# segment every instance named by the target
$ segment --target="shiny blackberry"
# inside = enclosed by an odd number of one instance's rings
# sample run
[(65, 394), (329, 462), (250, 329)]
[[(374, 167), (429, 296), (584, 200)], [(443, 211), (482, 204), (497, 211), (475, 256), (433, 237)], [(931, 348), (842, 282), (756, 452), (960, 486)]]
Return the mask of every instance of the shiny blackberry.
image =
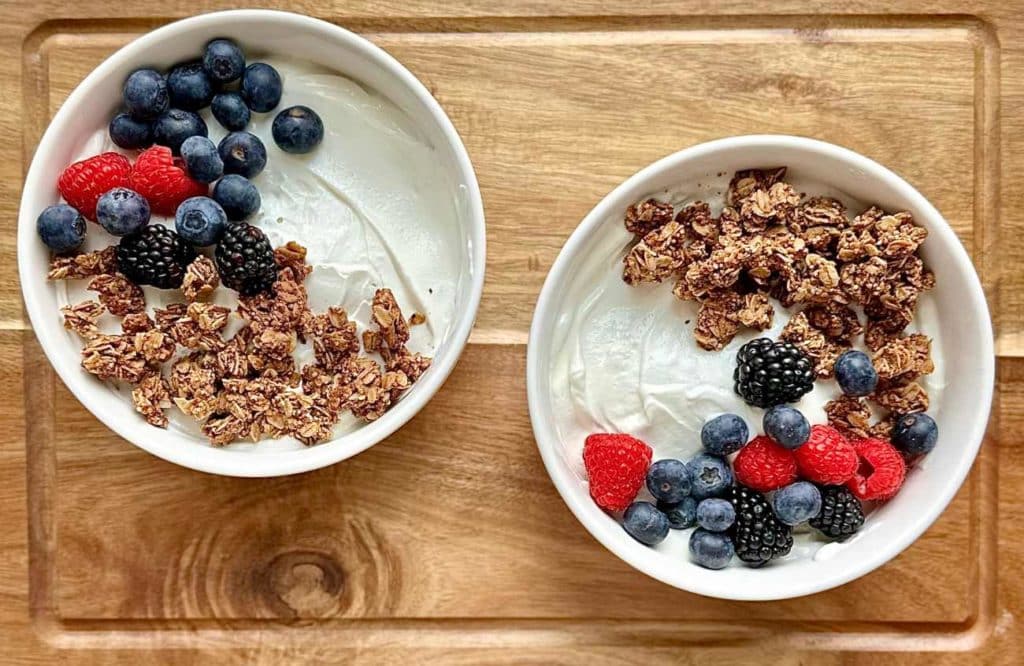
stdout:
[(164, 289), (180, 287), (187, 267), (196, 257), (195, 249), (181, 238), (174, 231), (159, 224), (151, 224), (122, 238), (116, 249), (118, 268), (129, 280), (138, 285), (150, 285)]
[(742, 346), (737, 355), (737, 366), (734, 372), (734, 390), (750, 405), (763, 408), (768, 408), (776, 405), (795, 402), (812, 389), (815, 376), (811, 360), (801, 351), (789, 342), (776, 342), (768, 338), (757, 338)]
[(844, 486), (820, 486), (822, 504), (819, 514), (809, 520), (809, 525), (831, 538), (841, 540), (845, 539), (857, 532), (863, 524), (865, 519), (861, 502)]
[(757, 566), (763, 565), (773, 559), (787, 555), (792, 548), (793, 539), (790, 527), (778, 520), (774, 514), (770, 504), (764, 495), (744, 486), (735, 486), (730, 489), (728, 496), (735, 511), (735, 522), (729, 530), (729, 535), (734, 545), (736, 556), (746, 563)]
[(277, 266), (272, 248), (267, 238), (260, 229), (245, 222), (238, 222), (227, 227), (215, 251), (216, 264), (224, 285), (239, 292), (243, 295), (250, 296), (270, 289), (277, 280)]

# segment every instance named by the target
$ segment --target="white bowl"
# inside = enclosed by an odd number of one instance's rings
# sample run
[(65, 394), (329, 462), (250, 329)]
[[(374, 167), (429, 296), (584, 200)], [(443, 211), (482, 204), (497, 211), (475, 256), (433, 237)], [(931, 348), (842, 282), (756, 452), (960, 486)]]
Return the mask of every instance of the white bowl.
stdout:
[[(707, 142), (672, 154), (641, 170), (605, 197), (583, 220), (559, 254), (541, 291), (530, 333), (527, 367), (529, 408), (538, 447), (554, 484), (574, 514), (599, 542), (635, 568), (674, 587), (709, 596), (740, 600), (769, 600), (801, 596), (833, 588), (874, 570), (901, 552), (929, 527), (949, 503), (968, 473), (986, 429), (993, 388), (994, 358), (991, 322), (982, 288), (967, 253), (944, 218), (918, 191), (890, 170), (850, 150), (819, 141), (789, 136), (743, 136)], [(563, 442), (554, 423), (551, 399), (551, 351), (560, 307), (575, 307), (564, 301), (579, 273), (581, 262), (608, 234), (623, 234), (622, 217), (627, 205), (686, 183), (736, 169), (789, 165), (791, 173), (808, 175), (851, 196), (893, 210), (909, 210), (930, 233), (921, 250), (925, 262), (936, 274), (938, 284), (932, 295), (937, 305), (948, 384), (944, 390), (938, 421), (940, 436), (937, 448), (910, 473), (898, 496), (869, 514), (867, 525), (856, 537), (815, 557), (790, 558), (759, 569), (735, 565), (716, 572), (696, 566), (677, 548), (673, 554), (649, 548), (630, 538), (615, 518), (599, 508), (590, 497), (581, 461), (577, 459), (582, 442)], [(620, 271), (620, 265), (608, 265), (608, 271)]]
[[(61, 379), (83, 405), (117, 434), (149, 452), (174, 463), (210, 473), (240, 476), (274, 476), (313, 470), (346, 459), (386, 438), (416, 414), (443, 384), (453, 368), (469, 336), (482, 294), (485, 260), (485, 224), (478, 184), (465, 148), (446, 114), (421, 82), (390, 55), (367, 40), (327, 22), (295, 14), (274, 11), (242, 10), (206, 14), (176, 22), (151, 32), (125, 46), (100, 65), (74, 90), (56, 115), (38, 146), (25, 183), (19, 218), (18, 245), (20, 279), (26, 308), (38, 339)], [(127, 401), (80, 368), (80, 342), (62, 328), (56, 287), (45, 279), (50, 256), (34, 231), (38, 212), (60, 200), (56, 185), (59, 172), (70, 163), (84, 139), (106, 125), (119, 103), (122, 83), (132, 70), (141, 66), (167, 67), (179, 61), (196, 58), (210, 38), (229, 37), (261, 53), (285, 55), (329, 68), (377, 91), (404, 111), (437, 150), (437, 168), (448, 170), (465, 243), (453, 322), (436, 348), (433, 365), (404, 397), (380, 419), (326, 443), (296, 450), (269, 450), (258, 445), (241, 449), (216, 449), (172, 429), (164, 430), (147, 425)]]

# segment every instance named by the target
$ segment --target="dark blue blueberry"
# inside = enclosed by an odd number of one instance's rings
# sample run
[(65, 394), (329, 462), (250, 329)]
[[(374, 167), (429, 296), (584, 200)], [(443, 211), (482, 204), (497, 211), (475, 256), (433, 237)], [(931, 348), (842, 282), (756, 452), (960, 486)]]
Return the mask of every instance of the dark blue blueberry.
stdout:
[(196, 246), (208, 246), (217, 242), (223, 234), (227, 224), (227, 217), (222, 207), (209, 197), (199, 196), (186, 199), (178, 206), (175, 217), (175, 227), (178, 235), (186, 241)]
[(746, 422), (739, 416), (727, 413), (718, 416), (706, 422), (701, 431), (701, 441), (704, 448), (713, 455), (724, 456), (734, 453), (742, 448), (748, 442), (749, 434)]
[(772, 507), (777, 518), (786, 525), (794, 526), (804, 522), (818, 515), (822, 506), (822, 498), (819, 489), (813, 484), (803, 481), (799, 481), (777, 490), (772, 500)]
[(699, 500), (722, 495), (733, 483), (733, 474), (728, 462), (723, 458), (707, 454), (699, 454), (686, 463), (691, 483), (691, 495)]
[(52, 250), (57, 253), (64, 253), (76, 250), (84, 243), (86, 228), (86, 222), (77, 210), (66, 204), (58, 204), (44, 209), (37, 219), (37, 231), (43, 242)]
[(136, 120), (126, 113), (119, 113), (112, 118), (109, 127), (109, 134), (112, 141), (118, 146), (125, 149), (141, 149), (152, 145), (153, 141), (151, 123), (147, 120)]
[(682, 499), (679, 503), (673, 504), (658, 502), (657, 508), (665, 514), (672, 529), (686, 529), (694, 526), (696, 519), (697, 500), (692, 497), (688, 496)]
[(158, 117), (154, 123), (153, 128), (154, 143), (169, 147), (175, 155), (179, 154), (182, 143), (188, 138), (194, 136), (208, 137), (208, 130), (206, 124), (199, 115), (193, 112), (179, 109), (170, 109)]
[(714, 532), (723, 532), (733, 525), (736, 516), (734, 507), (728, 500), (716, 498), (708, 498), (698, 503), (696, 516), (697, 524), (703, 529)]
[(254, 184), (244, 177), (236, 174), (227, 174), (215, 184), (212, 197), (223, 207), (229, 220), (238, 221), (246, 219), (260, 208), (261, 202), (260, 194)]
[(878, 376), (870, 358), (863, 352), (856, 350), (849, 350), (841, 355), (836, 362), (834, 369), (837, 381), (844, 394), (851, 396), (866, 396), (874, 391), (878, 381)]
[(223, 138), (218, 146), (218, 150), (224, 165), (224, 173), (232, 173), (241, 175), (247, 178), (253, 178), (263, 170), (267, 161), (267, 155), (265, 147), (258, 137), (248, 132), (231, 132)]
[(934, 447), (937, 441), (938, 433), (937, 425), (933, 418), (924, 413), (913, 413), (901, 416), (895, 422), (891, 437), (894, 445), (909, 455), (921, 455), (929, 453)]
[(304, 154), (310, 152), (322, 141), (324, 134), (324, 126), (318, 114), (308, 107), (302, 106), (293, 106), (281, 111), (275, 118), (272, 125), (272, 133), (275, 143), (286, 152), (296, 154)]
[(211, 111), (218, 122), (226, 129), (230, 131), (239, 131), (245, 129), (251, 119), (251, 113), (242, 96), (238, 92), (229, 91), (216, 94), (211, 103)]
[(127, 188), (119, 187), (110, 190), (102, 195), (97, 202), (96, 211), (97, 220), (104, 229), (115, 236), (123, 236), (134, 232), (145, 226), (150, 220), (151, 213), (148, 201), (135, 191)]
[(282, 94), (283, 87), (281, 78), (277, 70), (265, 63), (253, 63), (246, 68), (243, 75), (241, 87), (243, 95), (252, 111), (261, 112), (269, 112), (279, 104)]
[(727, 535), (698, 528), (690, 535), (689, 548), (692, 560), (696, 564), (703, 567), (716, 570), (725, 568), (729, 563), (735, 552), (733, 544)]
[(152, 69), (141, 69), (133, 71), (126, 80), (123, 87), (123, 100), (130, 115), (137, 119), (144, 120), (154, 118), (168, 109), (169, 105), (169, 94), (166, 80), (162, 74)]
[(204, 69), (211, 80), (218, 84), (225, 84), (236, 80), (241, 76), (245, 66), (245, 60), (243, 52), (237, 44), (231, 40), (223, 38), (213, 40), (207, 44), (202, 61)]
[(690, 493), (690, 482), (686, 466), (683, 462), (675, 459), (665, 459), (654, 462), (650, 467), (646, 476), (646, 486), (657, 501), (673, 504), (679, 502)]
[(201, 183), (210, 183), (222, 176), (224, 167), (216, 146), (209, 138), (201, 136), (191, 136), (183, 142), (180, 149), (182, 159), (187, 172), (191, 178)]
[(167, 78), (167, 83), (171, 107), (193, 111), (201, 109), (209, 105), (214, 93), (213, 85), (206, 73), (201, 62), (196, 61), (177, 65), (172, 68)]
[(801, 412), (794, 408), (783, 405), (770, 408), (764, 415), (762, 425), (765, 432), (769, 437), (783, 447), (792, 450), (800, 447), (807, 441), (810, 435), (810, 424)]
[(669, 519), (650, 502), (638, 501), (630, 505), (623, 514), (623, 526), (626, 532), (636, 540), (649, 546), (657, 545), (667, 536), (669, 529)]

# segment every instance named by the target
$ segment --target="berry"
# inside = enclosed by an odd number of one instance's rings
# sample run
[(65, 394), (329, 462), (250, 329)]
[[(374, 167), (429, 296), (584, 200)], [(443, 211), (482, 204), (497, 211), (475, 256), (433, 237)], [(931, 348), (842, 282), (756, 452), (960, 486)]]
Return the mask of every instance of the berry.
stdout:
[(191, 111), (197, 111), (209, 105), (214, 93), (213, 85), (206, 73), (201, 62), (195, 61), (177, 65), (172, 68), (167, 78), (167, 83), (171, 107)]
[(669, 522), (670, 528), (675, 529), (686, 529), (694, 526), (696, 519), (697, 501), (693, 497), (687, 496), (682, 499), (678, 504), (669, 504), (661, 502), (657, 502), (657, 508), (665, 514)]
[(195, 136), (207, 137), (208, 133), (207, 126), (200, 116), (194, 112), (178, 109), (171, 109), (158, 116), (153, 125), (153, 137), (156, 144), (169, 147), (173, 154), (177, 155), (183, 142), (190, 137)]
[(797, 477), (797, 466), (793, 452), (779, 445), (766, 436), (761, 435), (755, 438), (740, 451), (733, 463), (735, 477), (737, 482), (758, 491), (766, 492), (778, 489), (792, 482)]
[(813, 425), (808, 442), (794, 451), (799, 473), (802, 478), (819, 484), (840, 485), (851, 479), (858, 469), (858, 457), (855, 449), (840, 433), (830, 426)]
[(697, 505), (696, 519), (699, 526), (706, 530), (714, 532), (723, 532), (733, 525), (735, 518), (735, 510), (731, 502), (724, 499), (710, 498), (702, 501)]
[(322, 141), (324, 134), (324, 127), (322, 121), (317, 113), (308, 107), (299, 105), (290, 107), (279, 112), (272, 123), (272, 133), (275, 143), (285, 152), (297, 154), (304, 154), (310, 152)]
[(714, 455), (723, 456), (729, 455), (741, 449), (748, 440), (749, 432), (746, 422), (739, 416), (727, 413), (718, 416), (706, 422), (701, 429), (701, 442), (706, 451)]
[(679, 502), (690, 493), (690, 481), (686, 466), (683, 462), (675, 459), (664, 459), (656, 462), (650, 466), (646, 476), (646, 484), (648, 489), (657, 501), (673, 504)]
[(202, 61), (203, 67), (210, 80), (217, 84), (225, 84), (236, 80), (241, 77), (245, 66), (245, 60), (243, 52), (236, 43), (229, 39), (219, 38), (211, 41), (206, 46)]
[(709, 531), (702, 529), (697, 529), (690, 535), (689, 546), (691, 557), (695, 564), (709, 569), (718, 570), (726, 567), (735, 553), (732, 541), (724, 534)]
[(649, 546), (653, 546), (664, 540), (669, 530), (669, 522), (666, 516), (651, 503), (643, 501), (639, 501), (631, 504), (625, 511), (623, 515), (623, 527), (628, 534), (638, 541)]
[(112, 118), (108, 129), (111, 140), (118, 146), (125, 149), (143, 149), (153, 144), (152, 124), (147, 120), (136, 120), (126, 113), (119, 113)]
[(226, 130), (235, 131), (243, 130), (249, 123), (251, 116), (251, 112), (240, 94), (232, 91), (217, 93), (211, 103), (211, 112), (216, 119)]
[(59, 204), (45, 208), (37, 219), (37, 232), (44, 243), (53, 251), (57, 253), (67, 253), (78, 249), (84, 241), (86, 232), (86, 224), (84, 218), (77, 210), (66, 204)]
[(772, 500), (772, 504), (776, 517), (782, 522), (793, 527), (818, 515), (822, 505), (822, 500), (820, 492), (816, 486), (808, 482), (799, 481), (776, 491)]
[(170, 149), (164, 146), (154, 146), (141, 153), (131, 171), (131, 187), (148, 201), (153, 214), (165, 216), (173, 216), (181, 202), (188, 198), (207, 194), (207, 186), (190, 179), (182, 167), (181, 161), (173, 157)]
[(213, 189), (213, 197), (223, 208), (229, 220), (236, 221), (244, 220), (259, 209), (261, 204), (261, 198), (257, 189), (249, 180), (242, 176), (235, 174), (228, 174), (221, 178), (215, 185)]
[(592, 434), (586, 438), (583, 454), (584, 464), (587, 471), (590, 495), (599, 506), (609, 511), (619, 511), (628, 507), (642, 487), (652, 456), (652, 449), (642, 441), (625, 434)]
[(793, 544), (791, 529), (776, 518), (768, 502), (763, 495), (751, 489), (741, 486), (736, 486), (731, 489), (730, 498), (736, 513), (735, 523), (730, 532), (737, 555), (742, 561), (759, 566), (773, 559), (784, 556), (790, 552)]
[(116, 254), (119, 271), (135, 284), (142, 285), (150, 285), (164, 289), (180, 287), (187, 267), (197, 257), (193, 247), (182, 239), (173, 231), (159, 224), (152, 224), (144, 227), (136, 233), (123, 237), (117, 247)]
[(758, 338), (743, 345), (737, 354), (737, 366), (734, 372), (734, 390), (750, 405), (765, 408), (780, 404), (795, 402), (812, 389), (815, 375), (811, 361), (804, 353), (788, 342), (775, 342), (768, 338)]
[(113, 152), (107, 152), (75, 163), (64, 169), (58, 180), (58, 189), (69, 205), (76, 209), (87, 219), (95, 220), (97, 202), (101, 195), (113, 188), (130, 186), (129, 175), (131, 171), (131, 164), (124, 156)]
[(160, 73), (152, 69), (140, 69), (132, 72), (125, 81), (122, 92), (124, 102), (129, 114), (134, 118), (141, 120), (145, 120), (154, 118), (169, 108), (169, 94), (166, 80)]
[(863, 500), (886, 500), (894, 496), (902, 486), (906, 473), (906, 464), (900, 452), (888, 442), (880, 439), (869, 438), (855, 442), (854, 447), (860, 460), (860, 464), (856, 474), (846, 484), (857, 498)]
[(146, 199), (136, 192), (127, 188), (114, 188), (101, 196), (97, 204), (97, 220), (104, 229), (115, 236), (122, 236), (133, 233), (149, 223), (151, 214), (150, 207)]
[(878, 375), (869, 356), (860, 350), (850, 350), (839, 356), (834, 366), (834, 371), (838, 384), (845, 395), (860, 397), (870, 395), (876, 388), (878, 381)]
[(179, 235), (186, 241), (196, 246), (209, 246), (218, 241), (222, 235), (227, 224), (227, 218), (221, 206), (211, 199), (204, 196), (188, 198), (177, 209), (175, 219), (175, 227)]
[(822, 506), (819, 514), (809, 520), (809, 525), (829, 537), (842, 540), (857, 532), (864, 523), (864, 515), (861, 503), (846, 487), (830, 485), (820, 488)]
[(282, 94), (282, 82), (279, 73), (270, 65), (263, 63), (253, 63), (244, 70), (241, 87), (243, 95), (250, 109), (257, 112), (269, 112), (279, 104)]
[(193, 180), (202, 183), (210, 183), (220, 178), (223, 173), (223, 164), (215, 144), (205, 136), (191, 136), (181, 144), (181, 156), (188, 174)]
[(901, 416), (896, 420), (892, 432), (892, 443), (905, 453), (912, 456), (927, 454), (934, 448), (938, 435), (937, 423), (928, 415), (924, 413), (914, 413)]
[(224, 285), (246, 296), (250, 296), (266, 291), (276, 282), (278, 268), (275, 261), (273, 250), (267, 238), (260, 229), (244, 222), (238, 222), (226, 228), (215, 252), (216, 264)]
[(699, 454), (686, 462), (691, 484), (691, 494), (697, 501), (709, 497), (720, 496), (733, 484), (733, 474), (727, 461), (723, 458), (706, 454)]
[(791, 407), (783, 405), (777, 405), (766, 412), (763, 418), (762, 425), (766, 434), (783, 447), (793, 450), (803, 445), (810, 436), (810, 424), (801, 412)]
[(265, 147), (258, 137), (248, 132), (241, 131), (230, 133), (223, 138), (218, 146), (218, 150), (224, 165), (224, 173), (232, 173), (241, 175), (247, 178), (253, 178), (263, 170), (267, 161), (267, 155)]

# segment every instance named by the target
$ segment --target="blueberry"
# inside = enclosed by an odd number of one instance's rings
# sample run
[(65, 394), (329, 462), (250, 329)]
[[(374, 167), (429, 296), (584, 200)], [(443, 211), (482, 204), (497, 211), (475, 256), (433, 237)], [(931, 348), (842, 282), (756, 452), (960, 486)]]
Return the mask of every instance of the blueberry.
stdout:
[(274, 140), (280, 148), (286, 152), (296, 154), (304, 154), (310, 152), (322, 141), (324, 133), (324, 126), (318, 114), (308, 107), (302, 106), (293, 106), (281, 111), (275, 118), (272, 125), (272, 133)]
[(223, 138), (218, 146), (218, 150), (224, 165), (224, 173), (232, 173), (241, 175), (247, 178), (252, 178), (260, 173), (265, 167), (267, 160), (266, 149), (258, 137), (248, 132), (241, 131), (230, 133)]
[(139, 149), (148, 147), (153, 143), (151, 122), (144, 120), (136, 120), (126, 113), (119, 113), (113, 117), (109, 125), (109, 134), (112, 141), (118, 146), (125, 149)]
[(742, 418), (734, 414), (722, 414), (706, 422), (701, 431), (701, 441), (703, 446), (709, 453), (720, 456), (724, 456), (734, 453), (742, 448), (747, 442), (749, 435), (748, 426)]
[(206, 137), (200, 136), (191, 136), (182, 143), (180, 150), (187, 172), (191, 178), (201, 183), (210, 183), (222, 176), (224, 166), (217, 149), (214, 143)]
[(711, 532), (723, 532), (733, 525), (736, 516), (734, 507), (728, 500), (716, 498), (709, 498), (701, 501), (697, 506), (696, 519), (698, 526)]
[(244, 220), (259, 209), (261, 204), (261, 198), (257, 188), (245, 177), (235, 174), (229, 174), (218, 180), (213, 189), (213, 197), (223, 208), (229, 220), (236, 221)]
[(874, 391), (878, 381), (878, 376), (870, 358), (863, 352), (856, 350), (849, 350), (841, 355), (836, 362), (834, 368), (836, 378), (844, 394), (851, 396), (866, 396)]
[(813, 484), (803, 481), (799, 481), (782, 488), (776, 492), (772, 500), (773, 509), (777, 518), (787, 525), (794, 526), (806, 521), (818, 515), (822, 506), (822, 498), (819, 489)]
[(691, 495), (698, 500), (720, 495), (733, 485), (733, 474), (727, 461), (720, 457), (706, 454), (699, 454), (686, 463), (691, 483)]
[(194, 61), (177, 65), (172, 68), (167, 78), (167, 85), (170, 98), (170, 105), (175, 108), (196, 111), (209, 105), (214, 93), (213, 85), (206, 73), (201, 62)]
[(59, 253), (71, 252), (79, 248), (85, 240), (86, 222), (77, 210), (66, 204), (58, 204), (44, 209), (37, 219), (37, 232), (45, 244), (53, 251)]
[(921, 455), (929, 453), (935, 446), (938, 435), (937, 425), (933, 418), (924, 413), (914, 413), (901, 416), (895, 422), (891, 437), (894, 445), (909, 455)]
[(123, 100), (130, 115), (134, 118), (141, 120), (154, 118), (168, 109), (169, 105), (169, 94), (166, 80), (160, 73), (152, 69), (140, 69), (132, 72), (126, 80), (123, 87)]
[(697, 529), (690, 535), (689, 548), (694, 563), (705, 568), (718, 570), (727, 567), (735, 552), (732, 541), (724, 534), (701, 529)]
[(213, 40), (207, 44), (202, 61), (204, 70), (209, 78), (216, 84), (225, 84), (236, 80), (241, 76), (245, 66), (245, 60), (243, 52), (237, 44), (231, 40), (223, 38)]
[(656, 500), (668, 503), (677, 503), (690, 493), (690, 482), (686, 466), (682, 461), (671, 459), (658, 460), (650, 466), (646, 478), (647, 487)]
[(170, 109), (158, 117), (153, 125), (154, 143), (169, 147), (174, 154), (179, 154), (182, 143), (191, 136), (208, 136), (207, 126), (200, 116), (194, 112), (178, 109)]
[(675, 504), (670, 504), (662, 502), (657, 502), (657, 508), (665, 514), (669, 522), (670, 528), (675, 529), (686, 529), (694, 526), (696, 519), (697, 500), (692, 497), (686, 496), (679, 502)]
[(251, 112), (240, 94), (232, 91), (217, 93), (211, 103), (211, 109), (214, 117), (224, 128), (230, 131), (236, 131), (243, 130), (249, 123), (251, 116)]
[(243, 95), (252, 111), (261, 112), (269, 112), (279, 104), (282, 94), (282, 80), (276, 69), (266, 63), (253, 63), (246, 68), (243, 75), (241, 87)]
[(178, 206), (175, 217), (175, 227), (178, 235), (188, 242), (196, 246), (208, 246), (217, 242), (223, 234), (227, 224), (227, 217), (222, 207), (209, 197), (199, 196), (186, 199)]
[(807, 441), (810, 435), (810, 424), (801, 412), (794, 408), (783, 405), (779, 405), (768, 410), (763, 417), (762, 425), (765, 432), (768, 436), (783, 447), (792, 450), (800, 447)]
[(636, 540), (649, 546), (657, 545), (667, 536), (669, 529), (669, 519), (650, 502), (638, 501), (630, 505), (623, 514), (623, 526), (626, 532)]
[(96, 211), (97, 220), (106, 231), (116, 236), (124, 236), (139, 230), (149, 222), (151, 213), (148, 201), (138, 193), (128, 188), (119, 187), (110, 190), (102, 195), (97, 202)]

